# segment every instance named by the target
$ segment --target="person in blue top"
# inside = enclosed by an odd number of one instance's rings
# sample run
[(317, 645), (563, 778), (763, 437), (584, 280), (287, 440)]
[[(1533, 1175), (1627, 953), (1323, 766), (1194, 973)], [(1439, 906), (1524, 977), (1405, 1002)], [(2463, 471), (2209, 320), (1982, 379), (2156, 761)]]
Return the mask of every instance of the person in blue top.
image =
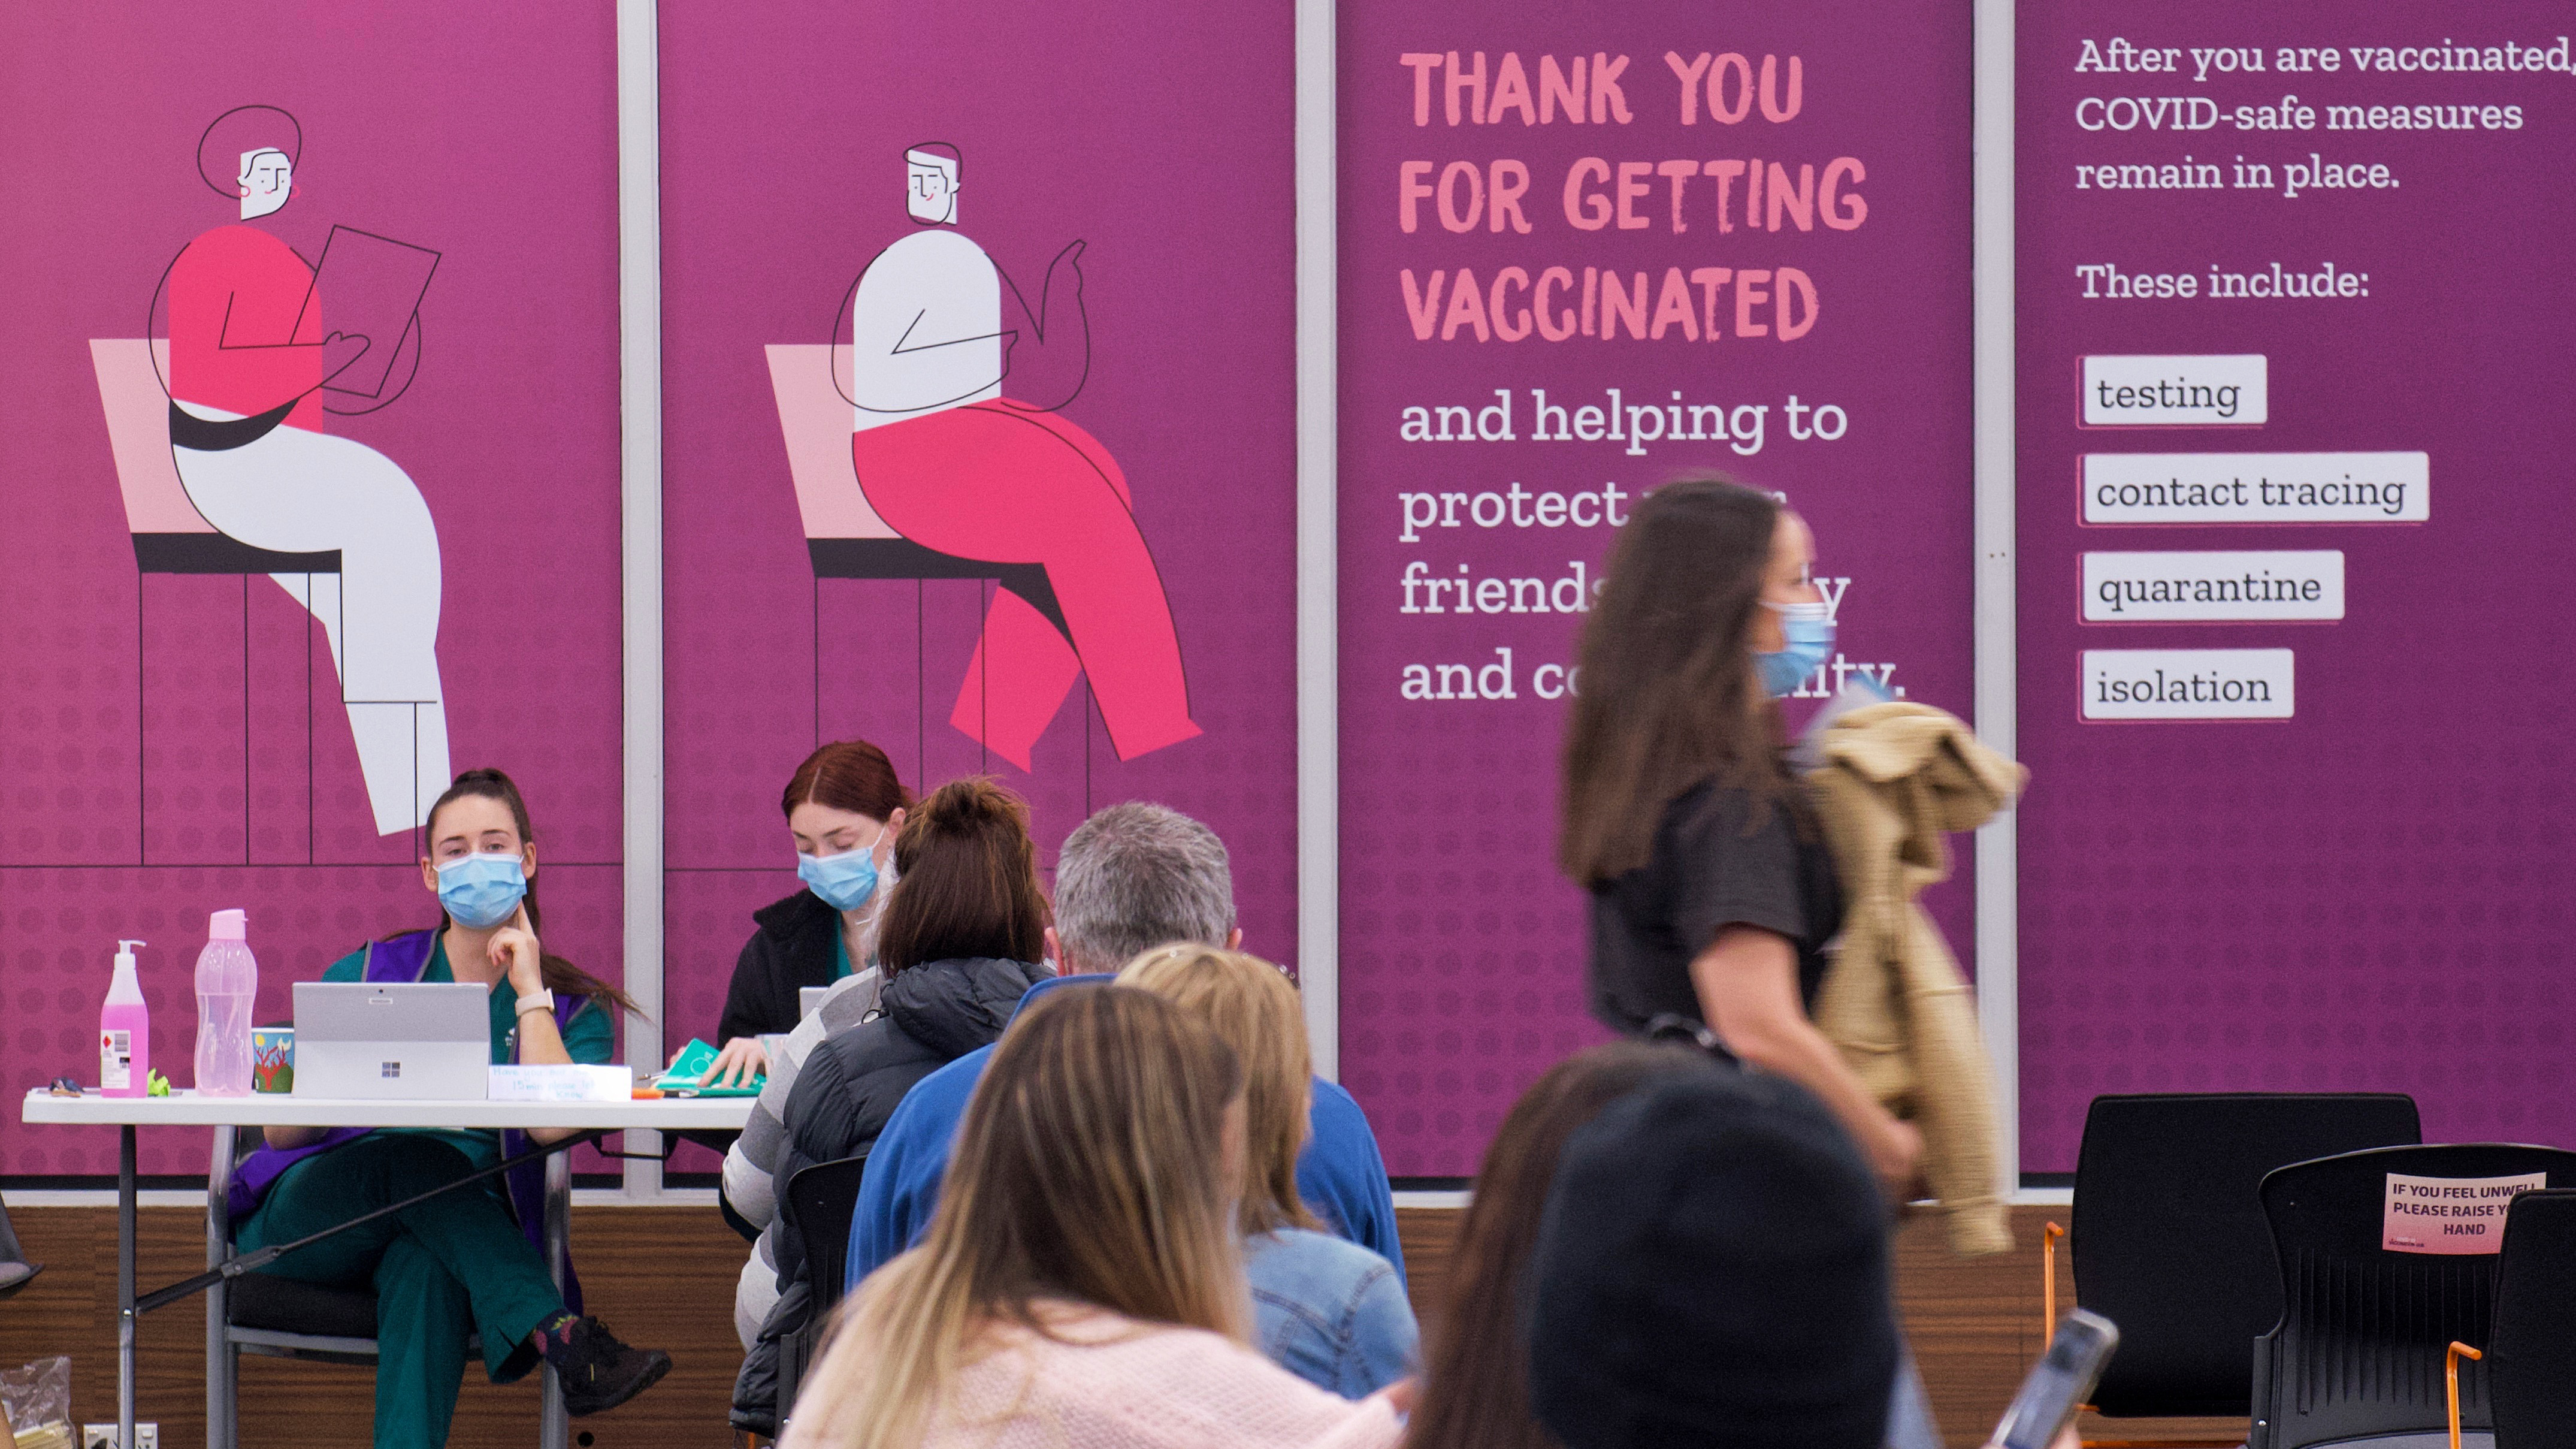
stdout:
[[(536, 1203), (514, 1204), (501, 1179), (489, 1179), (287, 1254), (263, 1271), (336, 1287), (373, 1289), (379, 1306), (374, 1441), (379, 1449), (435, 1449), (447, 1439), (470, 1333), (480, 1332), (487, 1375), (496, 1383), (517, 1379), (544, 1360), (558, 1369), (572, 1415), (598, 1412), (629, 1400), (669, 1371), (667, 1353), (631, 1348), (565, 1301), (532, 1239)], [(443, 908), (441, 925), (372, 943), (326, 969), (327, 982), (488, 982), (493, 1064), (606, 1063), (613, 1054), (613, 1012), (633, 1006), (618, 990), (540, 946), (535, 833), (517, 787), (501, 770), (479, 769), (461, 774), (430, 810), (420, 874)], [(236, 1241), (243, 1251), (303, 1237), (441, 1186), (503, 1159), (500, 1133), (458, 1129), (328, 1129), (273, 1126), (236, 1174)], [(532, 1129), (525, 1135), (541, 1143), (561, 1141), (569, 1129)]]
[[(1111, 973), (1153, 947), (1184, 941), (1232, 949), (1240, 947), (1226, 847), (1204, 824), (1160, 805), (1129, 801), (1099, 811), (1068, 836), (1059, 854), (1049, 952), (1065, 974), (1033, 985), (1017, 1007), (1022, 1014), (1042, 992), (1112, 980)], [(911, 1087), (873, 1147), (851, 1228), (847, 1282), (853, 1289), (868, 1273), (912, 1246), (926, 1229), (937, 1204), (952, 1141), (993, 1048), (984, 1046), (950, 1063)], [(1390, 1186), (1372, 1130), (1357, 1103), (1340, 1086), (1318, 1078), (1311, 1081), (1310, 1138), (1296, 1161), (1296, 1191), (1328, 1231), (1384, 1257), (1401, 1280), (1404, 1268)]]
[(1403, 1282), (1387, 1258), (1326, 1232), (1300, 1198), (1295, 1179), (1295, 1160), (1309, 1132), (1310, 1056), (1299, 993), (1276, 965), (1242, 953), (1186, 943), (1151, 950), (1120, 970), (1116, 982), (1162, 996), (1208, 1026), (1238, 1057), (1244, 1081), (1246, 1143), (1237, 1212), (1244, 1267), (1254, 1311), (1254, 1347), (1275, 1364), (1344, 1399), (1364, 1398), (1414, 1372), (1419, 1330)]

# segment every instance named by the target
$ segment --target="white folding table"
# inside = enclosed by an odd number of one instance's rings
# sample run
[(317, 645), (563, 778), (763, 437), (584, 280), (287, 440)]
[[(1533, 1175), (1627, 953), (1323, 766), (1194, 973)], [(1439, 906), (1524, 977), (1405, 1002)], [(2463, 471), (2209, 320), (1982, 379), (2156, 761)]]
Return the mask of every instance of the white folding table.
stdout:
[[(365, 1100), (274, 1094), (211, 1098), (180, 1090), (167, 1097), (106, 1097), (91, 1091), (75, 1098), (32, 1088), (22, 1106), (22, 1121), (33, 1124), (114, 1125), (121, 1129), (118, 1178), (119, 1444), (133, 1443), (135, 1388), (137, 1182), (137, 1128), (141, 1126), (344, 1126), (503, 1129), (555, 1128), (588, 1131), (740, 1131), (755, 1102), (749, 1097), (577, 1102), (513, 1102), (478, 1100)], [(545, 1369), (541, 1449), (565, 1449), (569, 1434), (560, 1385), (550, 1365)], [(552, 1209), (552, 1192), (543, 1232), (551, 1272), (562, 1283), (569, 1228)], [(569, 1179), (569, 1160), (561, 1151), (545, 1159), (550, 1186)]]

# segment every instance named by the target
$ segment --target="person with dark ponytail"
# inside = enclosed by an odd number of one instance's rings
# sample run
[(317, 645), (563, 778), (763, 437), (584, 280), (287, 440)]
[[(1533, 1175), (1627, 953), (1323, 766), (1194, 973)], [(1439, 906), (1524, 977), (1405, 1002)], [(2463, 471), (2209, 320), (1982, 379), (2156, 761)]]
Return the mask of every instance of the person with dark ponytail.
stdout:
[[(1029, 987), (1053, 974), (1042, 962), (1049, 921), (1024, 801), (987, 779), (967, 778), (941, 786), (907, 815), (892, 852), (899, 879), (884, 912), (876, 949), (885, 980), (870, 1020), (826, 1036), (806, 1056), (783, 1108), (783, 1133), (772, 1176), (772, 1201), (804, 1166), (867, 1154), (909, 1088), (942, 1066), (999, 1038)], [(776, 1296), (752, 1336), (735, 1395), (734, 1426), (773, 1435), (778, 1343), (807, 1322), (811, 1300), (810, 1264), (793, 1215), (781, 1213), (770, 1225), (761, 1245), (775, 1271)]]
[(878, 931), (895, 873), (894, 848), (912, 802), (883, 749), (862, 739), (826, 743), (800, 763), (783, 792), (781, 806), (794, 846), (802, 889), (753, 913), (756, 928), (740, 952), (717, 1029), (718, 1058), (706, 1077), (712, 1083), (737, 1086), (772, 1070), (780, 1055), (781, 1038), (799, 1025), (801, 990), (860, 976), (862, 1001), (843, 1004), (853, 1022), (873, 1005)]
[[(519, 1379), (544, 1359), (558, 1369), (572, 1415), (595, 1413), (631, 1399), (669, 1371), (669, 1355), (623, 1345), (598, 1320), (580, 1316), (577, 1279), (558, 1290), (538, 1249), (543, 1176), (534, 1163), (479, 1186), (461, 1189), (283, 1256), (264, 1272), (329, 1286), (373, 1289), (379, 1308), (374, 1442), (380, 1449), (442, 1446), (453, 1414), (469, 1334), (479, 1332), (487, 1372), (494, 1383)], [(490, 986), (491, 1061), (500, 1064), (608, 1063), (614, 1052), (614, 1016), (635, 1007), (617, 988), (542, 948), (537, 835), (517, 786), (497, 768), (460, 774), (428, 812), (420, 879), (442, 907), (440, 924), (376, 941), (332, 964), (324, 981), (373, 983), (472, 982)], [(519, 1150), (514, 1134), (458, 1129), (271, 1128), (262, 1147), (236, 1169), (232, 1207), (240, 1249), (292, 1241), (450, 1183)], [(535, 1128), (524, 1135), (540, 1143), (560, 1142), (571, 1130)]]

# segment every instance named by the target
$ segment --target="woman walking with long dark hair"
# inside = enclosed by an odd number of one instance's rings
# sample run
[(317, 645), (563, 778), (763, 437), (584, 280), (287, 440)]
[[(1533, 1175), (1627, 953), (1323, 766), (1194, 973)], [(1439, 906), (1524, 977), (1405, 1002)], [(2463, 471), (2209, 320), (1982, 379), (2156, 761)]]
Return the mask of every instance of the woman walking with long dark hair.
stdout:
[(1648, 1036), (1661, 1017), (1705, 1024), (1737, 1059), (1797, 1081), (1825, 1101), (1899, 1201), (1911, 1191), (1922, 1150), (1920, 1135), (1881, 1106), (1808, 1017), (1844, 909), (1826, 841), (1785, 762), (1785, 732), (1777, 701), (1830, 659), (1833, 622), (1810, 578), (1814, 544), (1805, 523), (1767, 494), (1716, 478), (1677, 480), (1646, 495), (1612, 550), (1604, 589), (1586, 624), (1562, 773), (1559, 866), (1592, 892), (1589, 982), (1594, 1013), (1623, 1035)]

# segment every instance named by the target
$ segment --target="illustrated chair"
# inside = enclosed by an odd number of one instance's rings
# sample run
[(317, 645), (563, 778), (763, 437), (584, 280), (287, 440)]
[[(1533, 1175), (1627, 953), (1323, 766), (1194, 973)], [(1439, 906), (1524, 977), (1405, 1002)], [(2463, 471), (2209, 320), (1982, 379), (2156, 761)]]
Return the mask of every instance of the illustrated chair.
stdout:
[(2484, 1351), (2458, 1341), (2449, 1346), (2449, 1444), (2461, 1443), (2457, 1382), (2460, 1359), (2484, 1360), (2491, 1405), (2495, 1449), (2572, 1449), (2576, 1444), (2576, 1191), (2557, 1189), (2522, 1193), (2512, 1199), (2496, 1264), (2495, 1311)]
[[(2122, 1343), (2093, 1393), (2093, 1408), (2105, 1416), (2248, 1416), (2253, 1397), (2248, 1345), (2281, 1318), (2280, 1282), (2258, 1189), (2268, 1172), (2283, 1165), (2360, 1149), (2421, 1142), (2416, 1103), (2402, 1094), (2215, 1093), (2101, 1096), (2090, 1105), (2079, 1152), (2072, 1212), (2072, 1264), (2079, 1303), (2119, 1324)], [(2043, 1296), (2054, 1329), (2054, 1223), (2042, 1254), (2049, 1287)]]
[(790, 1177), (780, 1208), (795, 1224), (803, 1240), (810, 1281), (809, 1313), (804, 1327), (781, 1342), (775, 1422), (783, 1433), (803, 1376), (844, 1294), (849, 1239), (867, 1159), (865, 1151), (856, 1156), (807, 1166)]
[[(2382, 1247), (2391, 1174), (2448, 1180), (2542, 1176), (2549, 1187), (2576, 1186), (2576, 1151), (2507, 1144), (2456, 1144), (2369, 1149), (2283, 1167), (2266, 1176), (2259, 1194), (2273, 1237), (2283, 1301), (2281, 1321), (2253, 1343), (2253, 1421), (2247, 1449), (2296, 1449), (2381, 1436), (2419, 1436), (2427, 1447), (2445, 1438), (2454, 1402), (2465, 1440), (2485, 1448), (2493, 1434), (2488, 1375), (2480, 1362), (2457, 1363), (2449, 1345), (2485, 1339), (2495, 1317), (2499, 1255), (2391, 1251)], [(2401, 1449), (2405, 1441), (2389, 1439), (2383, 1449)]]
[(338, 574), (340, 552), (286, 553), (252, 547), (225, 536), (200, 514), (188, 496), (170, 452), (169, 399), (160, 380), (167, 370), (167, 339), (92, 339), (90, 345), (120, 489), (141, 574)]
[[(816, 630), (821, 638), (820, 580), (989, 580), (1033, 610), (1069, 641), (1070, 631), (1043, 564), (996, 564), (938, 552), (902, 536), (873, 511), (856, 480), (852, 457), (852, 404), (842, 397), (834, 382), (835, 350), (845, 362), (849, 348), (812, 344), (769, 344), (765, 350), (816, 587)], [(915, 691), (927, 695), (928, 680), (916, 677)], [(984, 737), (981, 721), (971, 733)]]
[[(331, 1288), (254, 1270), (206, 1289), (207, 1419), (209, 1449), (239, 1449), (238, 1365), (242, 1353), (372, 1368), (377, 1359), (375, 1294), (367, 1290)], [(257, 1132), (222, 1126), (214, 1129), (207, 1189), (207, 1266), (215, 1269), (234, 1254), (228, 1201), (234, 1167), (256, 1143)], [(566, 1280), (571, 1170), (569, 1153), (556, 1152), (545, 1159), (544, 1255), (558, 1287)], [(540, 1432), (542, 1449), (567, 1449), (570, 1421), (554, 1367), (544, 1364)], [(480, 1353), (479, 1336), (468, 1340), (468, 1356)]]
[(801, 517), (816, 578), (864, 580), (990, 579), (1027, 602), (1061, 631), (1066, 628), (1061, 609), (1041, 564), (999, 564), (940, 553), (903, 537), (874, 512), (856, 482), (851, 454), (852, 405), (838, 394), (834, 381), (834, 348), (819, 344), (770, 344), (766, 353)]
[[(309, 598), (312, 575), (337, 575), (341, 570), (341, 552), (288, 553), (256, 548), (222, 534), (195, 508), (176, 469), (169, 440), (169, 399), (161, 382), (168, 365), (166, 339), (91, 339), (90, 346), (117, 478), (140, 575), (236, 575), (245, 577), (243, 616), (247, 631), (249, 575), (306, 574)], [(138, 633), (149, 638), (148, 591), (138, 590)], [(144, 689), (138, 660), (138, 755)], [(309, 738), (312, 706), (309, 689), (305, 703)]]

